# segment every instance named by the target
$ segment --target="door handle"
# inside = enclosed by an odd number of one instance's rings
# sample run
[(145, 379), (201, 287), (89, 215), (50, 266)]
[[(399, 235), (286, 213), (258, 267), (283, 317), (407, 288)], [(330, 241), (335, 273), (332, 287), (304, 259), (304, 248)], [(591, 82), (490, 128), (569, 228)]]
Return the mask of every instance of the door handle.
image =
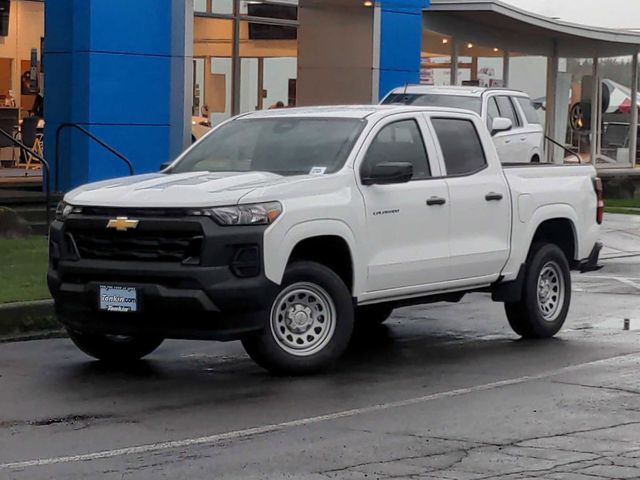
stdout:
[(429, 206), (437, 206), (446, 204), (446, 199), (441, 197), (437, 197), (435, 196), (430, 198), (429, 198), (426, 203)]
[(510, 144), (511, 142), (511, 140), (509, 139), (505, 139), (504, 142), (506, 144)]
[(485, 196), (486, 201), (500, 201), (503, 199), (503, 195), (499, 193), (491, 192)]
[(521, 137), (520, 140), (522, 141), (526, 141), (527, 139), (526, 135), (525, 137)]

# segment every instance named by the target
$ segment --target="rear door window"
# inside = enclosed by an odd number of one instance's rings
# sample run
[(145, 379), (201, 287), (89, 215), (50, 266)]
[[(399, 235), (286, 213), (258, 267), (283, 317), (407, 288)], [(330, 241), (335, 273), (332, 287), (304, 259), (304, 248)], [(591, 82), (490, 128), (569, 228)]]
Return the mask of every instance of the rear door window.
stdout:
[(443, 155), (448, 176), (455, 176), (470, 175), (482, 170), (487, 166), (487, 162), (482, 144), (475, 126), (472, 121), (464, 119), (448, 118), (433, 118), (432, 123), (436, 133)]

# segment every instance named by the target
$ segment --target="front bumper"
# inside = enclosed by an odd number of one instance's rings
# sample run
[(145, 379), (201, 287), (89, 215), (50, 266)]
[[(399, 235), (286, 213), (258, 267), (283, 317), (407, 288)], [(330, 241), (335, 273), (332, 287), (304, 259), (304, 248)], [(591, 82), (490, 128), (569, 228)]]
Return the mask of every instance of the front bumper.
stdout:
[[(77, 218), (66, 223), (54, 222), (51, 229), (48, 285), (55, 302), (58, 319), (67, 327), (84, 332), (124, 335), (152, 335), (167, 338), (233, 340), (263, 328), (279, 286), (265, 278), (262, 258), (264, 227), (220, 227), (209, 219), (188, 219), (191, 228), (199, 226), (199, 256), (195, 261), (191, 257), (183, 262), (166, 260), (86, 258), (74, 242), (74, 233), (86, 235), (86, 229), (105, 227), (108, 218)], [(138, 313), (115, 313), (99, 311), (99, 290), (101, 285), (135, 287), (138, 293)], [(180, 228), (180, 219), (146, 218), (140, 221), (140, 230), (166, 231), (171, 228)], [(248, 270), (237, 252), (249, 251), (257, 253), (256, 265)]]

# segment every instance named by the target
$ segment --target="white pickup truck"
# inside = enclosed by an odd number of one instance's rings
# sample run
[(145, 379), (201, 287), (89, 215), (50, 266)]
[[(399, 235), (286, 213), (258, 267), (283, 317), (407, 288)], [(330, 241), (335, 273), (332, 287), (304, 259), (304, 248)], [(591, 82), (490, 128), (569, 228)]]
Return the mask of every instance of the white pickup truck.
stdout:
[(571, 299), (571, 269), (586, 271), (598, 268), (600, 223), (602, 219), (601, 185), (592, 166), (502, 166), (485, 123), (473, 112), (452, 109), (398, 106), (353, 106), (280, 110), (247, 114), (220, 125), (161, 172), (94, 183), (69, 192), (59, 206), (51, 229), (49, 283), (60, 320), (79, 349), (103, 361), (133, 361), (150, 353), (166, 338), (241, 340), (252, 359), (269, 370), (296, 374), (316, 372), (332, 365), (346, 350), (356, 321), (371, 325), (385, 321), (396, 307), (440, 301), (457, 302), (468, 292), (490, 292), (495, 301), (505, 302), (507, 318), (518, 336), (543, 339), (557, 334), (566, 319)]

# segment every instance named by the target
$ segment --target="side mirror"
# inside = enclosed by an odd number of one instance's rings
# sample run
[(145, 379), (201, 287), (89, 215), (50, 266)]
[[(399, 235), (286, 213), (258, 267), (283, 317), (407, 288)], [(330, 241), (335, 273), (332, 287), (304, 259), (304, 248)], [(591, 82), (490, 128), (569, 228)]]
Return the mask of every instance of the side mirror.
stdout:
[(491, 131), (491, 135), (494, 136), (498, 133), (503, 132), (510, 131), (513, 127), (513, 123), (509, 118), (498, 117), (493, 119), (492, 127)]
[(163, 163), (160, 166), (160, 171), (163, 171), (167, 169), (173, 162), (171, 161)]
[(363, 185), (384, 185), (406, 183), (410, 181), (413, 176), (413, 164), (406, 162), (386, 162), (375, 165), (373, 169), (368, 176), (362, 178)]

